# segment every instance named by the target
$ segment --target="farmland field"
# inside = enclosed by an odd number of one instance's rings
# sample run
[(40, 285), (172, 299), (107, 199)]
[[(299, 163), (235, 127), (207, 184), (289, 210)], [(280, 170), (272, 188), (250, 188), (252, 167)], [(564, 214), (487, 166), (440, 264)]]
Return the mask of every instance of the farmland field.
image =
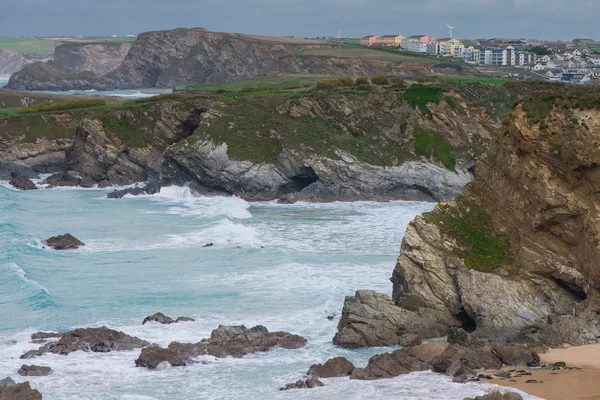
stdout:
[(432, 64), (437, 64), (448, 61), (435, 58), (422, 56), (413, 55), (406, 53), (393, 51), (379, 50), (367, 48), (353, 48), (349, 47), (325, 49), (315, 49), (300, 51), (294, 54), (298, 56), (321, 56), (330, 57), (351, 58), (400, 62), (408, 62)]
[(29, 37), (0, 37), (0, 49), (17, 51), (23, 53), (50, 54), (54, 54), (54, 46), (52, 41)]
[(236, 91), (247, 88), (258, 87), (267, 87), (273, 90), (282, 90), (289, 87), (309, 85), (312, 86), (318, 82), (333, 77), (329, 76), (309, 75), (264, 75), (255, 77), (244, 79), (229, 83), (217, 84), (201, 84), (191, 85), (188, 89), (192, 90), (211, 91), (223, 90), (232, 91)]

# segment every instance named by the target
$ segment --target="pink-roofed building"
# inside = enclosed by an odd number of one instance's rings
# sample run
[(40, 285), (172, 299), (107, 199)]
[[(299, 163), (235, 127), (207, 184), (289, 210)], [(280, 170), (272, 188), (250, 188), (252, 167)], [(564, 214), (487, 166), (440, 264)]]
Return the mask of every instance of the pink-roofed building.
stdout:
[(378, 36), (376, 35), (370, 35), (363, 37), (360, 41), (360, 45), (365, 46), (372, 46), (376, 44), (377, 42)]
[(414, 52), (423, 53), (428, 53), (428, 44), (430, 49), (433, 44), (437, 43), (435, 37), (428, 35), (414, 35), (416, 36), (411, 36), (403, 40), (402, 47), (406, 50)]

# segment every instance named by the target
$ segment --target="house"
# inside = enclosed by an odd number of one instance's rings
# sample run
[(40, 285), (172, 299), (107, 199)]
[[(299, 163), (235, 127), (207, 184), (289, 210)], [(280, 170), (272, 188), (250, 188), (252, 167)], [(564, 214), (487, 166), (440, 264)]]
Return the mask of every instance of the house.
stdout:
[(463, 52), (461, 57), (466, 61), (472, 61), (476, 62), (478, 61), (479, 53), (479, 46), (470, 46), (468, 47), (463, 49)]
[(374, 35), (370, 35), (363, 37), (360, 41), (360, 45), (365, 46), (372, 46), (376, 44), (378, 36)]
[(401, 43), (404, 38), (404, 36), (400, 35), (383, 35), (378, 37), (377, 36), (376, 43), (377, 45), (384, 46), (391, 46), (400, 47)]
[(561, 81), (567, 83), (578, 84), (582, 84), (586, 83), (590, 81), (590, 77), (585, 73), (579, 72), (574, 72), (568, 71), (570, 72), (564, 72), (561, 77)]
[(551, 69), (546, 72), (546, 76), (550, 78), (562, 77), (562, 71), (558, 69)]
[(543, 63), (547, 63), (551, 61), (551, 60), (550, 56), (546, 55), (545, 55), (541, 58), (541, 62)]
[(464, 50), (464, 46), (459, 40), (452, 38), (443, 38), (438, 40), (439, 46), (439, 54), (443, 56), (461, 57)]
[(481, 64), (487, 65), (506, 66), (513, 66), (517, 65), (517, 59), (515, 49), (511, 46), (506, 47), (494, 47), (484, 48), (480, 49), (479, 62)]
[(429, 50), (432, 50), (432, 46), (437, 48), (436, 38), (432, 36), (426, 35), (414, 35), (416, 36), (411, 36), (403, 40), (402, 44), (402, 48), (411, 52), (426, 53), (428, 52), (428, 44), (432, 43), (436, 43), (435, 47), (430, 45)]
[(517, 51), (516, 54), (516, 65), (519, 66), (531, 66), (535, 64), (535, 57), (536, 57), (535, 53), (522, 51)]
[(541, 71), (546, 69), (546, 68), (543, 64), (539, 63), (538, 63), (534, 65), (533, 68), (534, 71)]
[(591, 68), (589, 74), (592, 77), (598, 79), (600, 79), (600, 68)]
[(600, 66), (600, 59), (589, 59), (589, 61), (592, 65), (596, 66)]
[(577, 48), (576, 48), (572, 51), (572, 55), (575, 57), (581, 57), (583, 54), (581, 50)]

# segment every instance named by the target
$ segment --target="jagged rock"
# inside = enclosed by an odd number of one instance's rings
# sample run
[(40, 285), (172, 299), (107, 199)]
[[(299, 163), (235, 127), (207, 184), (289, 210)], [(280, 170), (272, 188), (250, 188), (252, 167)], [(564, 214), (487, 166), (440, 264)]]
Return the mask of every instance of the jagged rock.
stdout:
[(214, 245), (214, 243), (210, 242), (212, 243), (208, 243), (203, 246), (203, 248), (213, 247)]
[(313, 364), (307, 372), (307, 376), (315, 376), (323, 378), (329, 378), (350, 376), (356, 367), (344, 357), (337, 357), (328, 360), (323, 364)]
[(287, 349), (297, 349), (305, 346), (306, 340), (300, 336), (282, 332), (269, 332), (264, 326), (256, 326), (249, 329), (242, 326), (220, 326), (211, 333), (210, 338), (197, 343), (185, 343), (171, 342), (167, 349), (156, 347), (145, 347), (136, 361), (136, 366), (156, 369), (163, 361), (173, 366), (184, 366), (193, 363), (195, 358), (202, 355), (210, 355), (217, 358), (234, 357), (239, 358), (247, 354), (267, 351), (274, 347), (279, 347)]
[(175, 322), (173, 319), (167, 316), (162, 313), (158, 312), (145, 318), (142, 323), (142, 325), (143, 325), (148, 322), (156, 322), (162, 324), (170, 324)]
[(17, 384), (11, 379), (13, 378), (7, 377), (1, 380), (0, 381), (0, 389), (11, 387)]
[(403, 335), (399, 337), (398, 345), (405, 347), (416, 346), (422, 343), (421, 339), (418, 334), (408, 333)]
[(107, 198), (116, 199), (120, 199), (127, 195), (139, 196), (140, 195), (150, 195), (154, 194), (159, 193), (161, 188), (159, 184), (151, 183), (153, 184), (148, 184), (143, 187), (128, 188), (120, 190), (116, 190), (107, 194)]
[(22, 190), (34, 190), (38, 189), (36, 185), (27, 177), (18, 173), (14, 172), (11, 175), (11, 179), (8, 183), (17, 189)]
[(16, 384), (6, 387), (0, 387), (0, 400), (42, 400), (42, 396), (39, 391), (31, 388), (29, 382)]
[[(448, 327), (431, 318), (428, 314), (417, 311), (410, 311), (396, 306), (390, 297), (372, 291), (362, 290), (356, 292), (354, 297), (346, 297), (338, 330), (332, 342), (339, 346), (349, 348), (388, 346), (395, 346), (406, 342), (407, 334), (425, 333), (429, 337), (437, 337), (445, 335)], [(414, 335), (409, 337), (415, 343)]]
[(31, 335), (31, 340), (43, 340), (51, 338), (58, 338), (62, 337), (65, 333), (49, 332), (36, 332)]
[(83, 177), (77, 173), (72, 171), (66, 172), (60, 172), (56, 173), (45, 179), (43, 183), (48, 185), (51, 187), (73, 187), (77, 186), (81, 187), (90, 188), (94, 186), (94, 182), (90, 180)]
[(23, 364), (19, 370), (18, 369), (18, 374), (22, 376), (45, 376), (49, 375), (52, 371), (53, 370), (49, 367), (44, 366), (28, 365)]
[(324, 386), (324, 384), (315, 376), (309, 376), (308, 378), (299, 380), (297, 382), (288, 384), (284, 387), (279, 389), (283, 391), (285, 390), (296, 389), (309, 389)]
[(76, 249), (81, 246), (85, 246), (85, 244), (67, 232), (66, 234), (52, 237), (42, 242), (44, 244), (56, 250), (65, 250)]
[(390, 353), (372, 356), (365, 368), (356, 368), (351, 375), (349, 379), (365, 380), (386, 379), (413, 372), (428, 370), (430, 365), (412, 356), (407, 348), (403, 348)]
[(128, 335), (122, 332), (109, 329), (105, 327), (99, 328), (80, 328), (65, 333), (58, 341), (45, 344), (37, 350), (30, 351), (22, 355), (20, 359), (25, 359), (40, 356), (46, 353), (51, 353), (65, 355), (75, 351), (96, 352), (126, 351), (151, 345), (147, 341)]
[(408, 351), (411, 356), (423, 362), (430, 364), (434, 358), (441, 355), (448, 348), (449, 344), (445, 342), (439, 343), (430, 343), (422, 344), (409, 348)]
[(496, 391), (489, 394), (482, 396), (478, 396), (474, 398), (466, 398), (463, 400), (523, 400), (523, 398), (520, 394), (513, 392), (507, 392), (503, 393)]
[(186, 317), (180, 316), (182, 317), (178, 317), (175, 321), (176, 323), (183, 322), (194, 322), (195, 320), (191, 318), (187, 317)]

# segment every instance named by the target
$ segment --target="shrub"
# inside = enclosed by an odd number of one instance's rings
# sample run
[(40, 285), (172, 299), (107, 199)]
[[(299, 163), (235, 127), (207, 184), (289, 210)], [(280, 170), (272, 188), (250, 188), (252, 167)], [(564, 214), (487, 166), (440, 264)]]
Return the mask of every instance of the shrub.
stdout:
[(452, 151), (452, 147), (444, 141), (444, 139), (437, 132), (429, 132), (419, 127), (415, 127), (413, 131), (413, 135), (415, 139), (415, 153), (416, 155), (434, 159), (441, 162), (448, 170), (455, 172), (455, 159)]
[(62, 111), (76, 109), (103, 106), (107, 103), (103, 100), (71, 100), (73, 101), (49, 102), (41, 103), (24, 108), (18, 111), (21, 114), (26, 114), (42, 112), (57, 111)]
[(355, 82), (356, 86), (365, 85), (369, 85), (370, 82), (368, 78), (366, 77), (358, 77)]
[(214, 93), (218, 94), (222, 94), (227, 93), (227, 90), (223, 89), (219, 89)]
[(136, 104), (143, 104), (156, 102), (169, 100), (173, 100), (180, 99), (184, 97), (182, 94), (164, 94), (145, 98), (141, 98), (137, 99), (131, 101), (131, 103)]
[(326, 90), (330, 89), (334, 89), (346, 87), (351, 87), (355, 84), (352, 78), (347, 77), (345, 78), (330, 79), (322, 81), (317, 83), (317, 88)]
[(388, 85), (390, 82), (388, 78), (384, 76), (375, 76), (371, 78), (371, 82), (376, 85)]
[(248, 87), (240, 89), (239, 92), (243, 93), (260, 92), (266, 91), (270, 91), (274, 90), (270, 87), (263, 86), (259, 87)]
[(440, 83), (441, 81), (442, 80), (438, 77), (428, 76), (418, 76), (414, 78), (416, 82), (421, 84), (428, 83)]
[(392, 85), (397, 86), (405, 86), (406, 84), (405, 80), (403, 78), (397, 77), (392, 77), (390, 80), (392, 84)]
[(432, 114), (426, 105), (429, 103), (439, 104), (441, 95), (443, 93), (441, 89), (434, 86), (429, 86), (413, 85), (401, 95), (400, 99), (405, 100), (413, 107), (418, 107), (422, 112), (432, 118)]
[(290, 86), (285, 86), (281, 89), (286, 90), (293, 90), (302, 88), (305, 86), (299, 85), (288, 85)]

